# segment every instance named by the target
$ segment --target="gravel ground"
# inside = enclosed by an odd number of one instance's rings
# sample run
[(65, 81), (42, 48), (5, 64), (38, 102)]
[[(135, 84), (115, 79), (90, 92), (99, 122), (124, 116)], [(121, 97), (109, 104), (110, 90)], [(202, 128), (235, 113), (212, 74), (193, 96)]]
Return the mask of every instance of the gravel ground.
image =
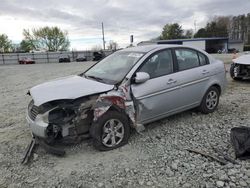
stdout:
[(195, 111), (187, 111), (153, 123), (146, 126), (146, 130), (140, 134), (133, 132), (127, 146), (108, 152), (99, 152), (92, 147), (91, 140), (85, 141), (77, 145), (65, 146), (66, 156), (60, 158), (47, 153), (42, 148), (38, 148), (31, 163), (27, 165), (20, 164), (24, 151), (31, 138), (25, 118), (26, 107), (30, 99), (26, 94), (27, 90), (31, 87), (42, 82), (62, 76), (79, 73), (93, 63), (91, 62), (83, 63), (55, 64), (20, 65), (0, 66), (0, 88), (1, 92), (0, 103), (0, 187), (217, 187), (250, 187), (250, 161), (238, 161), (239, 165), (228, 164), (223, 166), (216, 162), (199, 155), (188, 152), (185, 148), (192, 148), (215, 154), (212, 148), (216, 148), (230, 156), (234, 157), (229, 138), (231, 128), (237, 126), (250, 126), (250, 81), (235, 82), (228, 77), (229, 85), (227, 91), (222, 97), (217, 111), (206, 116)]

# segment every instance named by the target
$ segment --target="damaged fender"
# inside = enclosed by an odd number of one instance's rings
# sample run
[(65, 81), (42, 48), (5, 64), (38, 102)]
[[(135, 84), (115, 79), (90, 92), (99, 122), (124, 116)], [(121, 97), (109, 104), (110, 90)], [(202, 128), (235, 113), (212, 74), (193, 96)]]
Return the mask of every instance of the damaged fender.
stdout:
[(134, 106), (134, 102), (131, 100), (130, 95), (130, 90), (128, 81), (127, 81), (119, 87), (117, 91), (111, 91), (107, 93), (103, 94), (100, 95), (95, 104), (93, 107), (94, 111), (94, 121), (96, 121), (112, 107), (112, 106), (119, 109), (123, 110), (128, 116), (131, 122), (133, 127), (136, 128), (136, 115)]

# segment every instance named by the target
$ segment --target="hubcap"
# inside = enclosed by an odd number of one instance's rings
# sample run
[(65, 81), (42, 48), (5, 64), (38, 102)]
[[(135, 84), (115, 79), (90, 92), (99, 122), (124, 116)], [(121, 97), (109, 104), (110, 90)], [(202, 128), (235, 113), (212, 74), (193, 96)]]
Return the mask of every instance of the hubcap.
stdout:
[(122, 122), (116, 119), (110, 119), (105, 123), (103, 127), (102, 142), (105, 146), (109, 147), (113, 147), (117, 145), (123, 140), (124, 134), (124, 126)]
[(206, 101), (206, 105), (209, 110), (211, 110), (215, 108), (218, 102), (218, 96), (216, 92), (214, 91), (210, 91), (207, 95)]

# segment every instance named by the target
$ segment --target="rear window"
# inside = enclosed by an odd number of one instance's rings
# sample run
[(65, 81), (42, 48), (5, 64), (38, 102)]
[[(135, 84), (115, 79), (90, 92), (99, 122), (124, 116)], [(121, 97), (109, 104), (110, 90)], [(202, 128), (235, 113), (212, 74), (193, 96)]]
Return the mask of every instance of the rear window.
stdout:
[(201, 53), (198, 53), (199, 58), (201, 67), (203, 65), (209, 64), (208, 63), (207, 59), (205, 55)]
[(177, 59), (179, 71), (190, 69), (196, 67), (200, 66), (199, 65), (199, 59), (196, 51), (189, 49), (176, 49), (175, 52)]

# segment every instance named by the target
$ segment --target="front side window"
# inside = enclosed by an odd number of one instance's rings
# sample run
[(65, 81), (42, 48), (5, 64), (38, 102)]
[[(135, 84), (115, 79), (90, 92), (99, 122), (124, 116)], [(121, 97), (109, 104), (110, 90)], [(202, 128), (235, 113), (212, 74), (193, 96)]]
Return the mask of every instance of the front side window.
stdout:
[(120, 51), (122, 52), (117, 52), (105, 58), (88, 70), (84, 73), (84, 76), (88, 78), (97, 80), (98, 81), (110, 84), (115, 84), (121, 82), (122, 80), (130, 70), (144, 54), (145, 53), (139, 52), (124, 52)]
[(200, 66), (199, 65), (199, 59), (196, 51), (188, 49), (176, 49), (175, 52), (177, 59), (177, 60), (179, 71), (190, 69), (196, 67)]
[(165, 75), (169, 75), (167, 74), (173, 73), (173, 62), (171, 50), (163, 50), (165, 51), (161, 51), (155, 54), (146, 61), (143, 65), (137, 72), (145, 72), (149, 74), (151, 79), (154, 78), (159, 77)]

